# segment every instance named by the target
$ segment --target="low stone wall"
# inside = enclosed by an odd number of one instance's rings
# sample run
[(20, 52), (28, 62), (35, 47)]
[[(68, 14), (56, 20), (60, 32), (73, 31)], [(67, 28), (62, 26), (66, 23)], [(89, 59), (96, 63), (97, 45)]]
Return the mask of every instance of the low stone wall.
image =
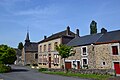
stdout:
[[(70, 69), (65, 71), (67, 71), (74, 73), (87, 74), (96, 74), (107, 75), (111, 75), (115, 76), (116, 75), (114, 70), (110, 69)], [(47, 69), (50, 71), (57, 72), (64, 71), (66, 70), (62, 69)]]

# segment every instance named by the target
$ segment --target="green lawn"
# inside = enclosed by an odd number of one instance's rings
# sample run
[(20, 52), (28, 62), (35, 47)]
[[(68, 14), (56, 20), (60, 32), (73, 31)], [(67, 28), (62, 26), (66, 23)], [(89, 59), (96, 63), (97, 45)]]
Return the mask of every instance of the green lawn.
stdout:
[(69, 73), (59, 72), (54, 72), (46, 71), (42, 71), (43, 73), (50, 74), (60, 75), (65, 76), (70, 76), (75, 77), (86, 78), (100, 80), (108, 80), (108, 78), (112, 77), (109, 75), (103, 75), (89, 74), (85, 74), (73, 73), (67, 72)]

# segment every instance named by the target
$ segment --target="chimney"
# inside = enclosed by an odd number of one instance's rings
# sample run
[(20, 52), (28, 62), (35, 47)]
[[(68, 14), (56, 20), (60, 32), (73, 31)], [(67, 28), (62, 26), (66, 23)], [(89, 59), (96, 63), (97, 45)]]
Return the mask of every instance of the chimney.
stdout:
[(46, 37), (48, 36), (44, 36), (44, 39), (48, 38)]
[(70, 35), (70, 27), (68, 25), (66, 34), (69, 35)]
[(101, 31), (101, 33), (105, 34), (107, 31), (105, 28), (102, 28)]
[(79, 37), (79, 29), (76, 29), (76, 37)]

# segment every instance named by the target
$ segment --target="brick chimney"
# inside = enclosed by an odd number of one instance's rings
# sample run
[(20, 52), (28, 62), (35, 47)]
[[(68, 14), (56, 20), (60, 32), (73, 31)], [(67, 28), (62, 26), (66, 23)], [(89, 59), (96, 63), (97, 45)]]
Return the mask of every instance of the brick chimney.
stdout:
[(102, 28), (101, 31), (101, 33), (105, 34), (107, 31), (105, 28)]
[(79, 37), (79, 29), (76, 29), (76, 36), (74, 37)]
[(46, 37), (48, 36), (44, 36), (44, 39), (48, 38)]
[(70, 27), (68, 25), (66, 33), (68, 35), (70, 35)]

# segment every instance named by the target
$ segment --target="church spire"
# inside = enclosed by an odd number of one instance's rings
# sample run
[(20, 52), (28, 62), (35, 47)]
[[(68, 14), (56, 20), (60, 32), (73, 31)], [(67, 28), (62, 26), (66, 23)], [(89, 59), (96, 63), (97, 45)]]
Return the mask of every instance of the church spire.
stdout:
[(27, 33), (25, 42), (28, 43), (26, 42), (30, 42), (29, 35), (29, 30), (27, 28)]
[(26, 41), (30, 41), (29, 38), (29, 32), (27, 32)]

